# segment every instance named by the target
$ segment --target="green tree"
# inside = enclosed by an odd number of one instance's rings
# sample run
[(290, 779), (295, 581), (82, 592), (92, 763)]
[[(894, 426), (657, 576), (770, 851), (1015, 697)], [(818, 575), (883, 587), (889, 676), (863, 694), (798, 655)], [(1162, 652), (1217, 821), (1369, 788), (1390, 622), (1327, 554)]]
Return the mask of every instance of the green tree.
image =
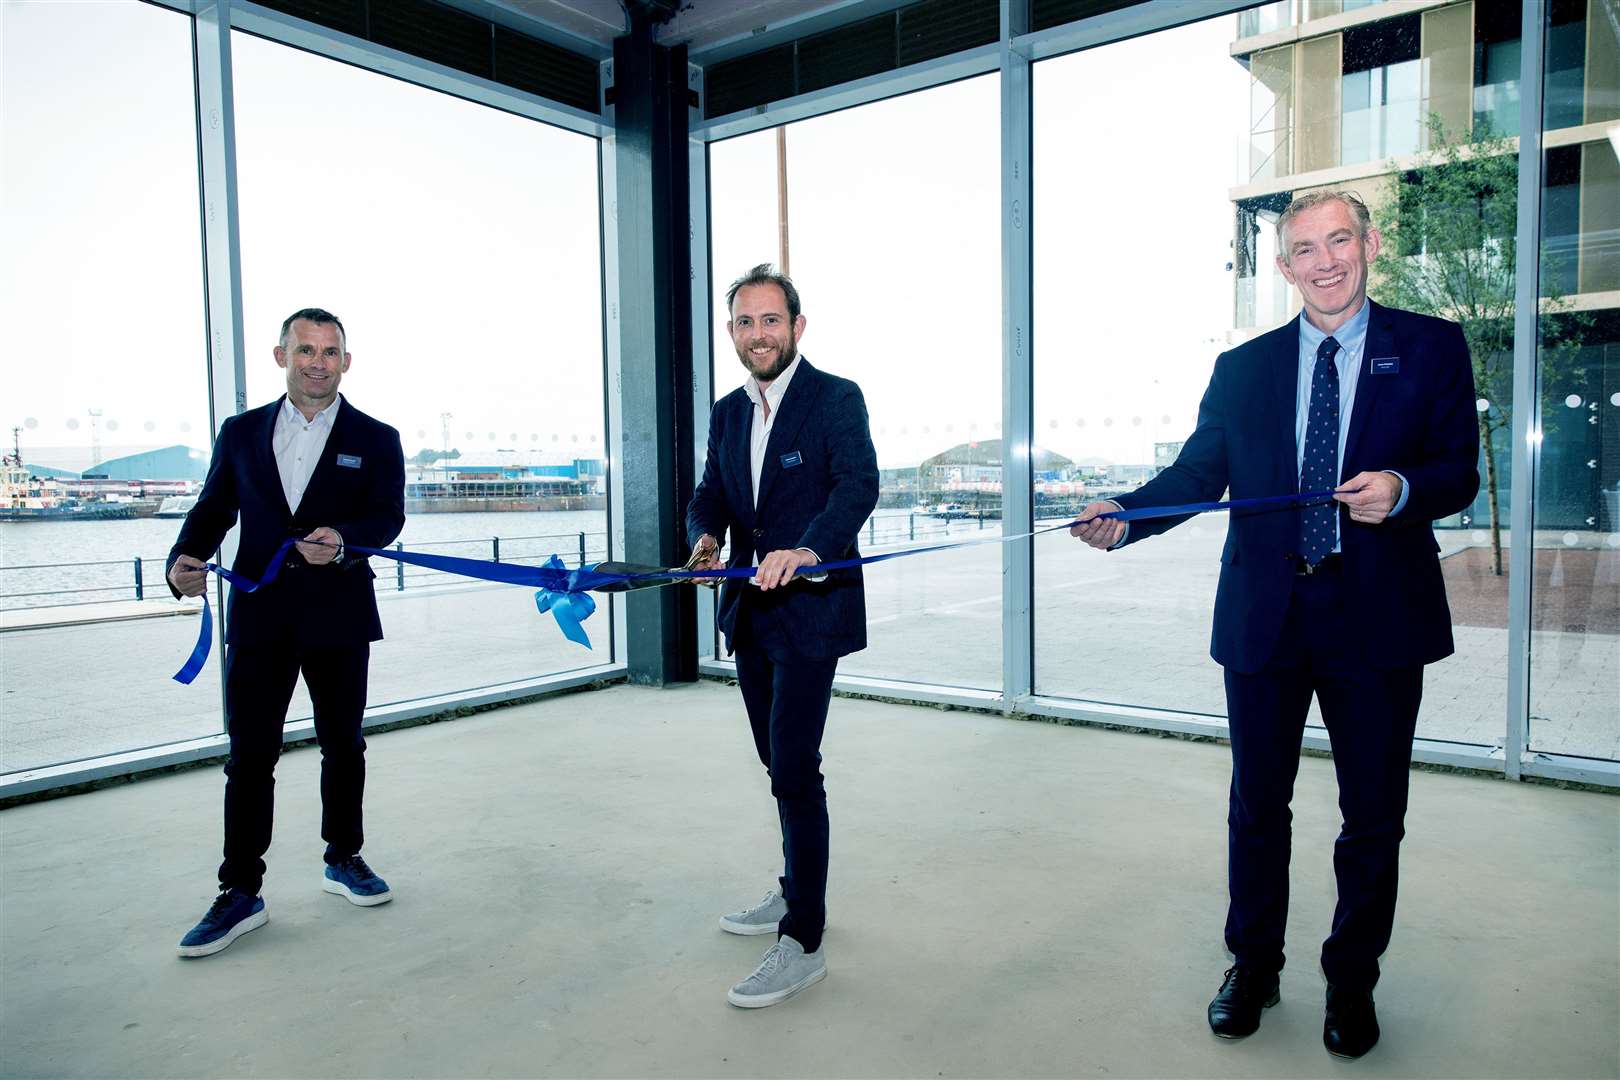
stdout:
[[(1516, 288), (1518, 156), (1515, 141), (1495, 134), (1481, 121), (1468, 134), (1447, 134), (1439, 117), (1431, 114), (1428, 127), (1435, 163), (1399, 176), (1395, 196), (1377, 220), (1386, 246), (1376, 265), (1375, 295), (1385, 304), (1458, 321), (1471, 354), (1476, 392), (1486, 405), (1477, 414), (1484, 459), (1494, 573), (1503, 573), (1496, 433), (1511, 430), (1512, 377)], [(1558, 365), (1578, 344), (1582, 322), (1579, 316), (1540, 319), (1542, 373)], [(1567, 312), (1573, 304), (1556, 286), (1556, 266), (1542, 257), (1542, 316)]]

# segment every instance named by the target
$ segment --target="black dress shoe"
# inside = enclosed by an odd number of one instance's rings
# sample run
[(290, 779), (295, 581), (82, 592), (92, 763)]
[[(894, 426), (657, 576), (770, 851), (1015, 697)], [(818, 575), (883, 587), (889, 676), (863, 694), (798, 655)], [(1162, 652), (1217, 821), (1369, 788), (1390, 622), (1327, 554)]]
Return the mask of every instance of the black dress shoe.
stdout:
[(1274, 1006), (1280, 1002), (1279, 979), (1276, 973), (1264, 973), (1238, 966), (1226, 970), (1224, 983), (1208, 1007), (1207, 1015), (1211, 1029), (1216, 1036), (1229, 1039), (1244, 1038), (1258, 1030), (1263, 1009)]
[(1370, 991), (1357, 991), (1338, 988), (1330, 984), (1327, 988), (1323, 1041), (1328, 1052), (1336, 1057), (1352, 1059), (1361, 1057), (1377, 1043), (1380, 1033), (1373, 999)]

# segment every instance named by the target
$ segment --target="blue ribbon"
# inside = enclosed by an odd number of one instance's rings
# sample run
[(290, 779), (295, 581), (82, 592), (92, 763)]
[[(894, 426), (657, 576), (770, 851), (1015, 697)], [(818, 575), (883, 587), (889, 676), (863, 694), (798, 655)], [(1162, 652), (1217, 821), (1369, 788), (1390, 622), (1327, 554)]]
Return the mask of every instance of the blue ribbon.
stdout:
[(1096, 517), (1127, 522), (1131, 521), (1187, 515), (1220, 510), (1279, 509), (1298, 507), (1331, 500), (1336, 492), (1331, 490), (1295, 494), (1238, 499), (1221, 502), (1202, 502), (1169, 506), (1145, 507), (1106, 512)]
[[(346, 545), (346, 552), (384, 558), (470, 578), (533, 587), (538, 612), (551, 612), (565, 637), (589, 649), (591, 645), (583, 623), (598, 607), (588, 592), (603, 585), (648, 580), (670, 581), (753, 578), (758, 566), (700, 570), (665, 570), (634, 574), (603, 573), (589, 567), (570, 570), (555, 553), (544, 565), (536, 566)], [(1097, 518), (1129, 521), (1189, 515), (1222, 510), (1285, 509), (1333, 498), (1334, 490), (1105, 512)], [(899, 550), (876, 555), (820, 563), (795, 569), (795, 575), (812, 575), (935, 552), (993, 543), (1008, 543), (1072, 527), (1080, 522), (1076, 520), (1011, 536), (996, 536)], [(205, 563), (204, 572), (214, 572), (246, 593), (271, 585), (297, 538), (289, 538), (273, 553), (264, 577), (258, 581), (214, 563)], [(213, 618), (206, 591), (198, 640), (189, 658), (173, 677), (175, 681), (190, 685), (205, 664), (211, 651)]]

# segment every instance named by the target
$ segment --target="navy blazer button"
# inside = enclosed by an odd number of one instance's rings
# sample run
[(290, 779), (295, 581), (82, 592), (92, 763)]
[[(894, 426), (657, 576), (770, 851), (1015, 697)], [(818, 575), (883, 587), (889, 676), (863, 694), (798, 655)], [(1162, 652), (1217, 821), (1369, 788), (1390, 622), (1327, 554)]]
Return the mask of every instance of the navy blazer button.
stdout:
[(764, 532), (763, 528), (756, 528), (752, 530), (752, 534), (755, 538), (759, 538), (763, 537)]

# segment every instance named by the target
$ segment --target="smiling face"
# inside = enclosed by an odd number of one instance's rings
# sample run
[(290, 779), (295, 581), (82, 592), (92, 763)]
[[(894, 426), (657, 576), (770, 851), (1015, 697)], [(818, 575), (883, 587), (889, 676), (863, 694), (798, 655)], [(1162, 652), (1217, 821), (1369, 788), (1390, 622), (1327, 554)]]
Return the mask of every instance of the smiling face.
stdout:
[(1364, 234), (1350, 206), (1337, 199), (1301, 212), (1284, 226), (1283, 253), (1277, 257), (1277, 266), (1286, 280), (1300, 289), (1307, 317), (1319, 329), (1329, 334), (1335, 331), (1358, 312), (1366, 296), (1368, 265), (1380, 250), (1381, 238), (1377, 230), (1369, 227)]
[(351, 357), (344, 349), (343, 334), (335, 324), (296, 319), (288, 327), (283, 344), (276, 347), (274, 353), (277, 364), (285, 369), (289, 399), (309, 419), (330, 405), (336, 397), (342, 375), (349, 369)]
[(733, 300), (731, 317), (727, 325), (740, 361), (761, 386), (767, 386), (789, 366), (797, 356), (796, 344), (806, 325), (805, 316), (789, 319), (787, 299), (782, 288), (773, 283), (741, 287)]

